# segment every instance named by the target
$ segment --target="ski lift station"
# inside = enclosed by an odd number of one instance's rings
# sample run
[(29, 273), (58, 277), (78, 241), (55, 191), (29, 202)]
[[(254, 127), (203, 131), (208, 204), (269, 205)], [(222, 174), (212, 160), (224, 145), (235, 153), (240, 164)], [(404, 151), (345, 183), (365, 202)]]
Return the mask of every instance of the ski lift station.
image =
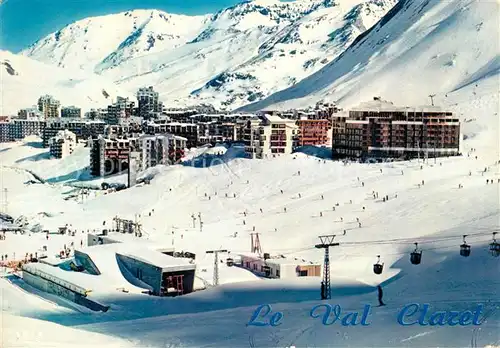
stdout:
[(241, 258), (241, 267), (262, 276), (272, 278), (282, 278), (308, 277), (312, 276), (317, 277), (321, 276), (321, 264), (298, 258), (290, 258), (283, 255), (279, 255), (271, 257), (269, 253), (264, 253), (262, 256), (257, 253), (247, 253), (243, 254), (239, 253), (239, 258)]
[(127, 243), (116, 242), (103, 245), (95, 245), (79, 250), (75, 250), (75, 258), (63, 260), (59, 263), (30, 263), (23, 266), (23, 278), (25, 282), (36, 288), (65, 298), (94, 310), (101, 311), (107, 310), (105, 299), (118, 294), (122, 296), (129, 293), (134, 294), (165, 296), (176, 296), (186, 294), (193, 291), (196, 267), (193, 259), (173, 257), (167, 254), (174, 251), (165, 248), (163, 253), (147, 243)]

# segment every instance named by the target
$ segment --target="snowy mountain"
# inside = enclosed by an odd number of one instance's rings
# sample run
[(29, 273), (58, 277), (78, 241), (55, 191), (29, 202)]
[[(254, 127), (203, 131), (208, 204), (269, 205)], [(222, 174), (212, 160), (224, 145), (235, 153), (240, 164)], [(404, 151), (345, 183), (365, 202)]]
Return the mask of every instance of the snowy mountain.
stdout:
[(469, 85), (477, 86), (490, 78), (495, 79), (497, 86), (500, 69), (500, 52), (497, 45), (491, 42), (499, 42), (498, 19), (500, 5), (498, 1), (489, 2), (460, 0), (451, 2), (435, 0), (401, 0), (388, 14), (369, 30), (360, 35), (350, 47), (340, 56), (321, 70), (288, 89), (279, 92), (262, 101), (246, 107), (247, 110), (266, 108), (294, 107), (310, 105), (321, 99), (336, 101), (345, 105), (351, 105), (376, 96), (382, 96), (399, 104), (422, 104), (430, 102), (428, 95), (435, 94), (436, 103), (446, 105), (449, 94), (454, 93)]
[(27, 57), (16, 55), (6, 51), (0, 51), (0, 115), (17, 115), (18, 109), (29, 107), (35, 104), (40, 96), (44, 94), (50, 94), (60, 101), (62, 105), (78, 105), (84, 110), (97, 107), (103, 107), (107, 105), (119, 95), (128, 96), (127, 92), (122, 90), (113, 83), (100, 76), (86, 73), (80, 70), (65, 69), (41, 63)]
[[(8, 211), (13, 217), (24, 216), (50, 230), (69, 224), (79, 231), (75, 236), (51, 234), (48, 241), (43, 233), (8, 234), (2, 242), (2, 252), (10, 258), (19, 258), (47, 247), (47, 254), (53, 255), (72, 242), (80, 251), (80, 241), (87, 239), (86, 230), (100, 230), (116, 216), (132, 219), (139, 214), (145, 235), (140, 238), (128, 236), (138, 244), (150, 242), (196, 253), (197, 271), (211, 282), (214, 259), (206, 250), (226, 248), (232, 253), (219, 255), (221, 260), (249, 250), (250, 235), (254, 225), (265, 253), (322, 262), (323, 252), (315, 248), (319, 235), (334, 234), (340, 245), (330, 249), (332, 298), (329, 302), (319, 300), (320, 277), (306, 277), (241, 281), (234, 278), (234, 271), (243, 269), (220, 264), (220, 286), (174, 298), (122, 292), (112, 281), (106, 293), (91, 292), (87, 295), (111, 307), (107, 313), (92, 312), (63, 298), (36, 290), (14, 275), (0, 276), (1, 301), (0, 332), (6, 347), (90, 347), (94, 346), (153, 347), (365, 347), (499, 347), (500, 279), (496, 276), (500, 258), (491, 256), (487, 249), (499, 222), (498, 190), (500, 177), (498, 149), (498, 117), (493, 116), (498, 110), (498, 84), (493, 76), (477, 86), (470, 84), (449, 95), (457, 114), (470, 121), (463, 123), (464, 133), (468, 135), (463, 144), (464, 155), (458, 157), (383, 163), (341, 163), (299, 153), (262, 160), (240, 159), (241, 146), (230, 147), (211, 167), (180, 165), (167, 167), (159, 166), (150, 184), (111, 193), (97, 190), (84, 199), (65, 199), (77, 192), (64, 184), (78, 181), (88, 163), (88, 149), (80, 148), (65, 159), (49, 159), (45, 149), (34, 146), (34, 139), (0, 145), (0, 172), (3, 184), (8, 187)], [(412, 303), (431, 304), (427, 319), (439, 311), (474, 311), (478, 304), (483, 304), (480, 326), (442, 325), (399, 325), (397, 318), (402, 308)], [(340, 319), (332, 325), (323, 325), (320, 318), (311, 318), (312, 307), (327, 303), (342, 306), (342, 317), (353, 311), (361, 313), (366, 304), (372, 305), (367, 326), (343, 326)], [(266, 328), (247, 325), (256, 308), (263, 304), (271, 304), (273, 314), (278, 311), (284, 315), (281, 325)], [(423, 252), (421, 265), (414, 265), (408, 260), (415, 241)], [(472, 249), (470, 257), (463, 257), (458, 253), (464, 234)], [(192, 226), (192, 212), (202, 213), (203, 231)], [(25, 170), (31, 170), (47, 180), (47, 184), (25, 184), (34, 177)], [(372, 269), (379, 254), (384, 265), (383, 273), (377, 276)], [(385, 307), (376, 307), (378, 284), (383, 287)], [(391, 198), (387, 201), (372, 198), (373, 190)], [(108, 337), (91, 335), (84, 341), (85, 331), (103, 334)], [(45, 320), (52, 323), (40, 323), (17, 316)], [(419, 320), (420, 311), (409, 319)], [(211, 153), (222, 151), (216, 146)], [(358, 228), (357, 217), (363, 224)], [(38, 323), (42, 332), (36, 333)]]
[(212, 15), (190, 17), (170, 14), (154, 10), (138, 10), (111, 15), (84, 19), (68, 26), (42, 39), (24, 51), (25, 55), (44, 62), (66, 67), (76, 67), (95, 72), (111, 79), (130, 91), (145, 85), (154, 85), (167, 103), (188, 105), (204, 103), (210, 103), (220, 108), (235, 108), (264, 98), (273, 93), (293, 85), (321, 68), (341, 54), (358, 36), (373, 25), (395, 4), (397, 0), (298, 0), (291, 2), (283, 2), (276, 0), (256, 0), (238, 4)]

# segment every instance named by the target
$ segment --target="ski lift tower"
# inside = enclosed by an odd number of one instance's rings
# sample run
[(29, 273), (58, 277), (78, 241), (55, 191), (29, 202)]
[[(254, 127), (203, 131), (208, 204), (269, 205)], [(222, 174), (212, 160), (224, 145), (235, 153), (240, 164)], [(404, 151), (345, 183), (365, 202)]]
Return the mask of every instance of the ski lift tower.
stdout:
[(221, 249), (217, 250), (210, 250), (205, 252), (208, 254), (214, 254), (214, 265), (213, 284), (214, 286), (218, 286), (219, 284), (219, 260), (218, 256), (219, 252), (227, 252), (227, 250), (225, 249)]
[(325, 250), (324, 259), (323, 274), (324, 292), (322, 295), (322, 299), (331, 299), (330, 275), (330, 267), (329, 252), (329, 248), (333, 246), (339, 246), (339, 243), (334, 242), (335, 235), (326, 235), (324, 236), (319, 236), (320, 243), (315, 245), (316, 248)]

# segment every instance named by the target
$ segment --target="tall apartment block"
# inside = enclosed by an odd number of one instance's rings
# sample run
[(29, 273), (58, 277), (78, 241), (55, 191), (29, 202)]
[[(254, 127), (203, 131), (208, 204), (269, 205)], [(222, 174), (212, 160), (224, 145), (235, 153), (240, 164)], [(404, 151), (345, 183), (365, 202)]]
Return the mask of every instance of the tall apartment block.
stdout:
[(81, 118), (81, 108), (80, 108), (73, 106), (68, 106), (66, 107), (62, 107), (61, 110), (61, 117), (64, 118)]
[(454, 116), (452, 112), (442, 110), (438, 107), (431, 106), (418, 108), (404, 107), (396, 107), (391, 103), (375, 97), (373, 101), (365, 103), (342, 114), (338, 114), (333, 117), (332, 140), (332, 153), (334, 158), (364, 158), (368, 157), (379, 158), (403, 158), (407, 159), (422, 156), (434, 157), (458, 155), (460, 143), (460, 123), (458, 118)]
[(97, 138), (92, 140), (90, 152), (90, 171), (93, 176), (105, 176), (115, 174), (127, 169), (129, 164), (129, 156), (132, 150), (136, 147), (137, 139), (133, 138), (123, 138), (107, 139), (102, 136), (98, 136)]
[(10, 133), (10, 129), (11, 125), (10, 121), (8, 117), (1, 117), (0, 120), (0, 142), (8, 142), (12, 141)]
[(134, 159), (134, 163), (138, 165), (134, 170), (143, 170), (161, 164), (167, 165), (175, 163), (183, 157), (188, 139), (170, 134), (163, 134), (161, 135), (145, 135), (137, 137), (123, 138), (112, 136), (109, 139), (102, 136), (92, 140), (90, 155), (90, 170), (92, 175), (97, 176), (106, 176), (120, 172), (129, 168), (129, 161), (131, 154)]
[(120, 97), (118, 96), (116, 102), (108, 106), (107, 113), (103, 115), (106, 123), (113, 125), (120, 124), (122, 119), (126, 119), (130, 117), (134, 114), (134, 107), (135, 103), (127, 98)]
[(298, 131), (297, 142), (297, 146), (317, 146), (328, 145), (331, 141), (329, 136), (331, 127), (331, 122), (327, 119), (301, 119), (297, 121)]
[(165, 165), (174, 164), (178, 162), (184, 156), (184, 152), (187, 146), (187, 138), (182, 137), (171, 134), (164, 134), (160, 135), (153, 135), (155, 136), (146, 135), (139, 138), (139, 144), (141, 148), (141, 157), (140, 161), (142, 170), (161, 164)]
[(52, 118), (56, 118), (60, 116), (59, 115), (60, 102), (53, 97), (49, 95), (44, 95), (39, 98), (38, 101), (37, 106), (38, 104), (38, 110), (41, 112), (44, 119)]
[(77, 144), (77, 140), (76, 136), (73, 132), (66, 130), (62, 130), (57, 133), (55, 137), (51, 138), (49, 142), (49, 150), (52, 157), (59, 158), (64, 158), (72, 154)]
[(145, 119), (155, 118), (157, 116), (161, 113), (163, 108), (163, 104), (159, 100), (159, 93), (154, 91), (153, 87), (152, 86), (145, 88), (140, 88), (136, 94), (138, 102), (138, 116), (139, 116)]
[(244, 130), (245, 153), (251, 158), (262, 158), (284, 154), (291, 154), (296, 146), (296, 140), (298, 129), (295, 120), (286, 119), (273, 115), (264, 115), (260, 120), (249, 120)]

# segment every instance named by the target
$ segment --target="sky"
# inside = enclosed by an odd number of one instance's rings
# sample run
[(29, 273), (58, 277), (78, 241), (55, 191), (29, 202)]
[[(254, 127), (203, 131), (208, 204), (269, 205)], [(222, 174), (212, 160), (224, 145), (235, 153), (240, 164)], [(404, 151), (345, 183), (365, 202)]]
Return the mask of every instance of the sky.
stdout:
[(39, 39), (75, 21), (88, 17), (120, 12), (135, 9), (157, 9), (172, 13), (194, 15), (214, 13), (221, 9), (243, 1), (235, 0), (0, 0), (0, 49), (17, 53)]

